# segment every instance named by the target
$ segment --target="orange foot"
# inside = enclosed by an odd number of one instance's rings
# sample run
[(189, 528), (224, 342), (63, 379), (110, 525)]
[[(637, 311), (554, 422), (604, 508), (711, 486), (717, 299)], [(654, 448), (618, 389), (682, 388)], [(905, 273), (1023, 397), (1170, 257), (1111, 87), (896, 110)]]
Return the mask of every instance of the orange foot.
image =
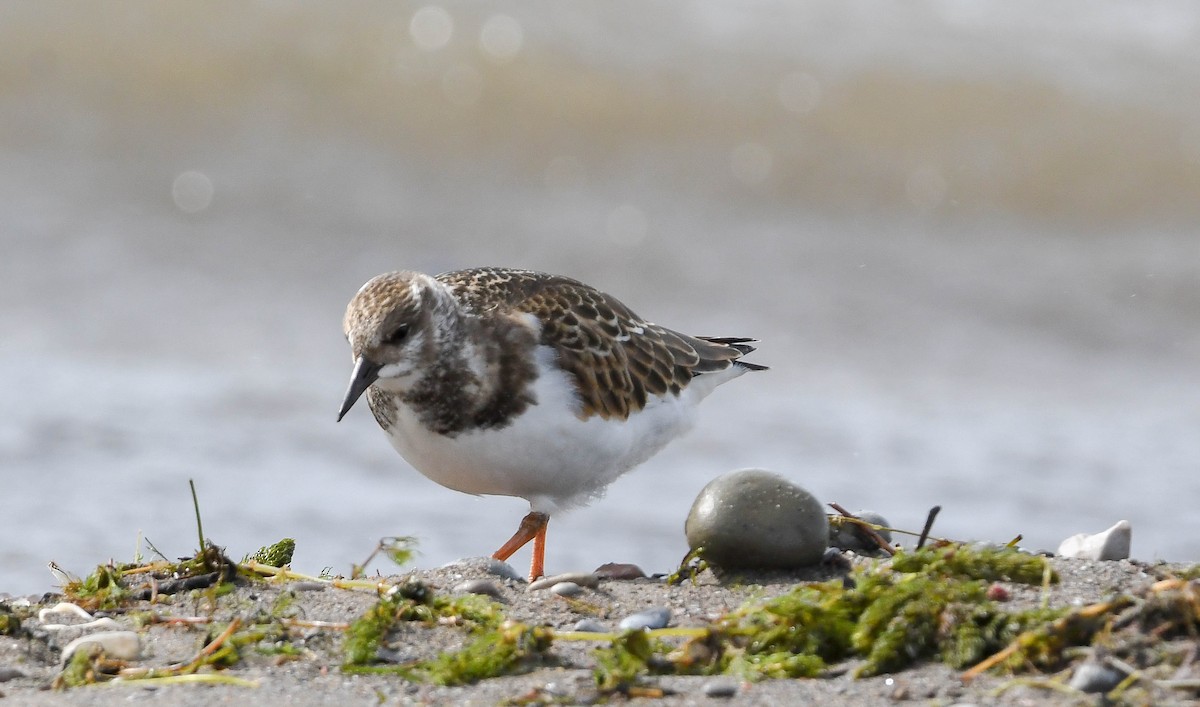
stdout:
[(530, 573), (530, 582), (544, 575), (544, 560), (546, 531), (549, 519), (549, 514), (532, 511), (523, 518), (517, 531), (502, 547), (493, 554), (494, 559), (505, 561), (530, 541), (534, 540), (534, 545)]

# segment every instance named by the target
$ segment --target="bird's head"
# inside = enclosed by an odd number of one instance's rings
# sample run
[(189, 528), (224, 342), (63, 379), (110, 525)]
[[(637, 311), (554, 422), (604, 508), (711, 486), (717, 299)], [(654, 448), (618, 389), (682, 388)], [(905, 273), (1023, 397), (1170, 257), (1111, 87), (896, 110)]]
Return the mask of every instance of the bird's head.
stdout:
[(431, 356), (438, 299), (438, 283), (427, 275), (406, 271), (382, 274), (367, 282), (350, 301), (344, 317), (344, 332), (351, 347), (354, 366), (352, 377), (338, 417), (339, 421), (371, 385), (393, 392), (401, 392), (410, 387)]

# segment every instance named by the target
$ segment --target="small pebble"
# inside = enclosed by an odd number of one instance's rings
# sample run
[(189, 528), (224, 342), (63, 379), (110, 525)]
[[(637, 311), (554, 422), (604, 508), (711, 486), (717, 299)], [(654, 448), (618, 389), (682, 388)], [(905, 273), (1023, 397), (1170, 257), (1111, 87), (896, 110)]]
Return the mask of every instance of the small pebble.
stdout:
[(702, 489), (693, 504), (685, 523), (685, 532), (690, 549), (704, 548), (706, 561), (721, 568), (734, 570), (771, 569), (789, 569), (813, 566), (820, 563), (829, 540), (829, 524), (821, 503), (809, 492), (777, 474), (759, 469), (745, 469), (719, 476)]
[(18, 669), (7, 666), (0, 666), (0, 683), (6, 682), (18, 678), (26, 677), (26, 674)]
[(703, 693), (706, 697), (715, 698), (730, 698), (735, 696), (738, 690), (738, 685), (732, 681), (726, 680), (713, 680), (704, 684)]
[(618, 626), (620, 630), (643, 629), (655, 629), (664, 628), (669, 624), (671, 617), (671, 609), (664, 607), (654, 607), (631, 615), (621, 620)]
[(574, 625), (572, 630), (578, 632), (599, 633), (603, 633), (607, 632), (606, 627), (595, 619), (586, 618), (579, 621)]
[(39, 610), (38, 615), (38, 621), (44, 624), (50, 622), (51, 617), (57, 616), (72, 617), (82, 619), (86, 621), (91, 621), (93, 616), (77, 605), (67, 602), (61, 602), (52, 607)]
[(1118, 560), (1129, 559), (1130, 553), (1132, 526), (1127, 520), (1122, 520), (1106, 530), (1093, 535), (1079, 534), (1068, 538), (1061, 543), (1058, 549), (1058, 554), (1064, 557), (1097, 560)]
[(1077, 690), (1088, 693), (1108, 692), (1117, 686), (1126, 677), (1121, 673), (1108, 667), (1098, 660), (1087, 660), (1077, 667), (1068, 685)]
[(464, 593), (490, 596), (499, 599), (502, 595), (500, 589), (492, 581), (485, 579), (473, 579), (462, 582), (454, 587), (453, 591), (457, 593)]
[(601, 579), (616, 580), (629, 580), (647, 577), (645, 572), (638, 566), (634, 564), (622, 563), (607, 563), (597, 568), (593, 573)]
[(112, 631), (89, 634), (76, 639), (67, 644), (62, 651), (62, 663), (65, 665), (76, 651), (86, 646), (96, 646), (105, 653), (108, 657), (120, 660), (132, 660), (138, 657), (140, 649), (140, 643), (138, 633), (131, 631)]
[(559, 582), (550, 587), (550, 591), (558, 596), (569, 597), (577, 596), (583, 592), (583, 588), (574, 582), (566, 581)]
[(527, 591), (536, 591), (549, 588), (561, 582), (572, 582), (582, 587), (595, 588), (599, 586), (599, 577), (592, 573), (565, 573), (552, 576), (543, 577), (530, 583)]

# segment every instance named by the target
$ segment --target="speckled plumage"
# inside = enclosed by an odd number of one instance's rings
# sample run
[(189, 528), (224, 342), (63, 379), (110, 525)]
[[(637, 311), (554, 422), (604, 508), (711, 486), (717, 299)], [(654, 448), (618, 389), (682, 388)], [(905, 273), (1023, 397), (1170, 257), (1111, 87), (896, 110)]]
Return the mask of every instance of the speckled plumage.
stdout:
[(644, 320), (616, 299), (571, 278), (523, 270), (480, 268), (432, 276), (406, 271), (383, 274), (365, 284), (348, 305), (343, 325), (355, 359), (355, 371), (339, 419), (364, 391), (373, 414), (399, 452), (420, 472), (445, 486), (469, 493), (519, 496), (531, 500), (531, 516), (541, 516), (540, 539), (550, 513), (600, 495), (609, 483), (650, 456), (691, 426), (695, 406), (716, 386), (747, 371), (765, 368), (739, 360), (753, 349), (749, 339), (691, 337)]

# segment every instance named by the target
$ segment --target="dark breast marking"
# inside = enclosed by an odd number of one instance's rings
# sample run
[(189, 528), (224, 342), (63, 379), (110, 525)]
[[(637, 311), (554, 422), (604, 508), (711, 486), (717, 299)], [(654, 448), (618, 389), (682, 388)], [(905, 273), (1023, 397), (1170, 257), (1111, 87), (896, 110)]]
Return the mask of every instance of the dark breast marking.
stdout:
[[(464, 432), (481, 429), (499, 429), (507, 426), (531, 405), (537, 404), (530, 387), (537, 376), (534, 352), (537, 342), (528, 328), (507, 318), (470, 318), (464, 322), (458, 339), (440, 343), (441, 348), (418, 383), (401, 395), (391, 397), (410, 407), (424, 426), (434, 433), (452, 437)], [(481, 378), (470, 367), (463, 353), (468, 337), (474, 337), (471, 342), (484, 362), (484, 374)]]

